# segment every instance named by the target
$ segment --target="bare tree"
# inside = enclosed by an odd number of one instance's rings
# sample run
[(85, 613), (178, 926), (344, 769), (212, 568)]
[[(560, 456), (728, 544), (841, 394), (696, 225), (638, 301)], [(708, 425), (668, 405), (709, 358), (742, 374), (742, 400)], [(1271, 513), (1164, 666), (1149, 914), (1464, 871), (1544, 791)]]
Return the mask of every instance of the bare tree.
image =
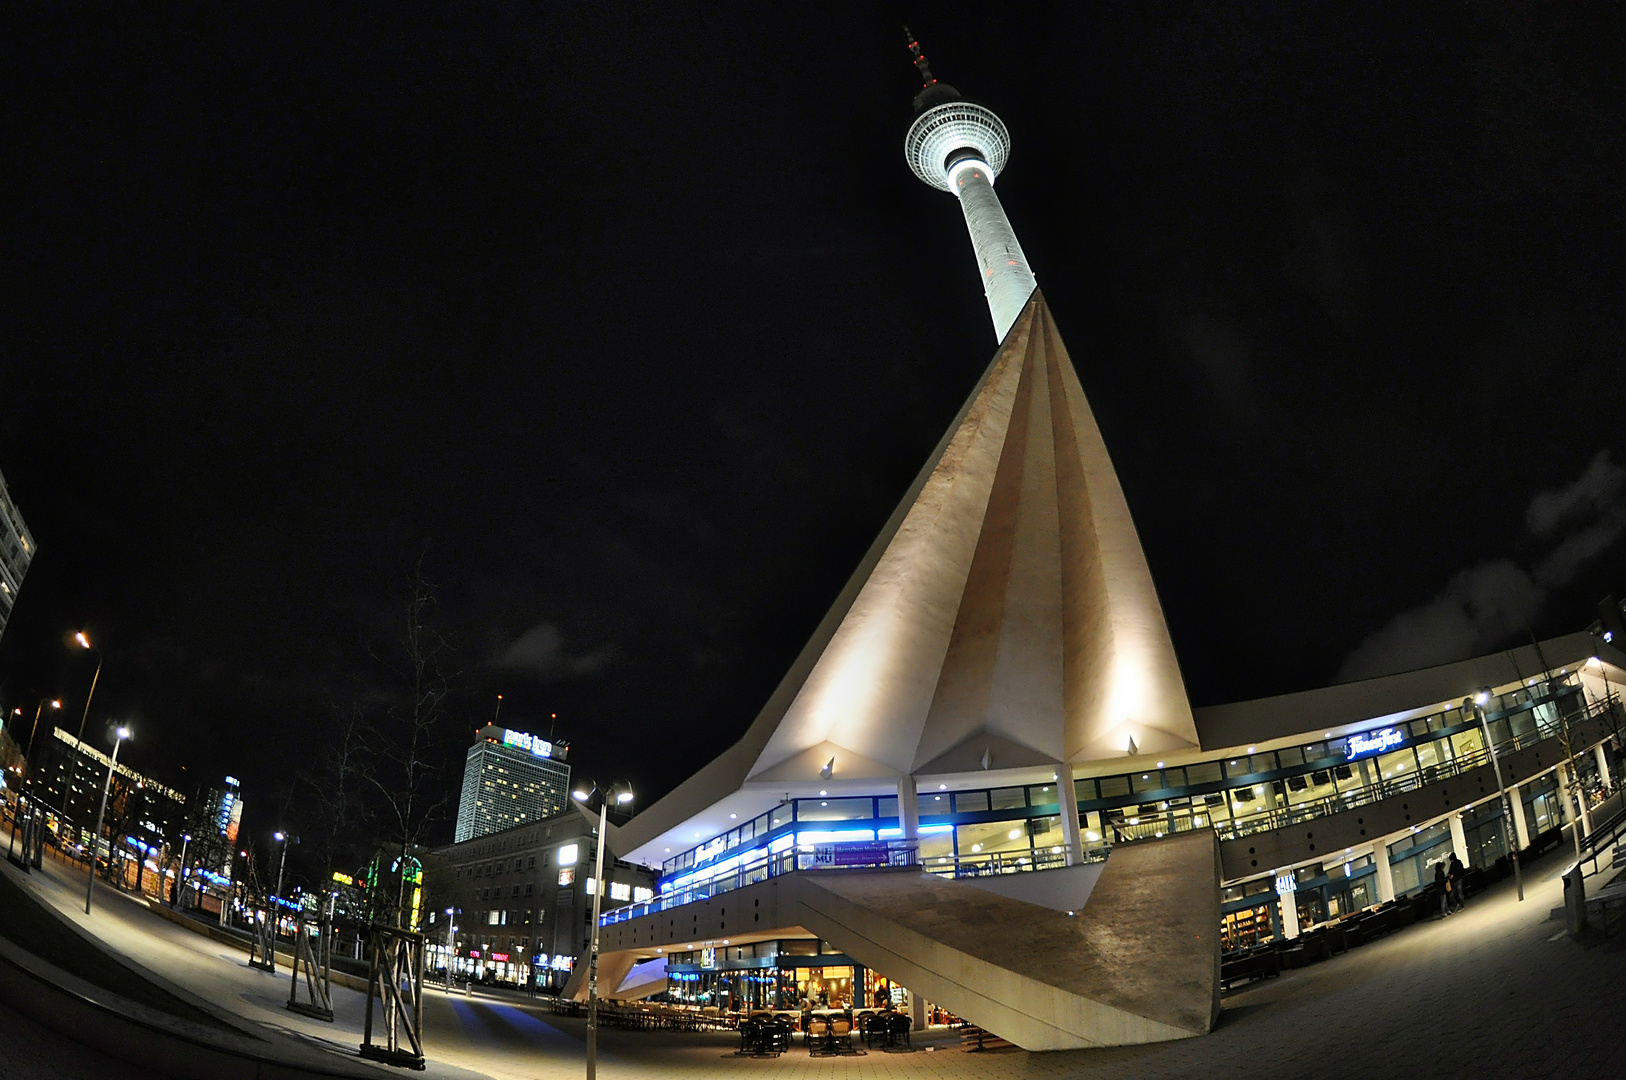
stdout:
[(335, 718), (314, 769), (302, 778), (309, 798), (302, 804), (309, 814), (303, 830), (316, 841), (311, 848), (321, 861), (321, 888), (329, 889), (342, 852), (360, 841), (367, 824), (366, 805), (357, 787), (371, 771), (364, 711), (358, 702), (345, 707), (334, 706)]
[(402, 635), (394, 654), (384, 662), (398, 688), (372, 726), (375, 755), (361, 775), (382, 797), (384, 821), (392, 847), (399, 848), (399, 876), (393, 923), (401, 926), (407, 901), (406, 872), (413, 849), (420, 844), (429, 825), (440, 815), (450, 795), (438, 782), (447, 765), (442, 733), (449, 694), (449, 679), (445, 667), (451, 654), (447, 639), (428, 623), (437, 601), (435, 585), (425, 577), (421, 558), (413, 573), (403, 605)]

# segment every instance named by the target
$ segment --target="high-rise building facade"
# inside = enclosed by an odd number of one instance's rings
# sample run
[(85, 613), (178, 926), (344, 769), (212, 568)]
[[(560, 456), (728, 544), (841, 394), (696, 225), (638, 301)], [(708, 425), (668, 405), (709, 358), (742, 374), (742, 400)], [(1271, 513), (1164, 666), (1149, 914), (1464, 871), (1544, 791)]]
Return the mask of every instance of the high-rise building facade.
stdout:
[(44, 751), (39, 775), (44, 784), (43, 799), (52, 812), (64, 811), (68, 824), (62, 826), (62, 835), (67, 836), (75, 826), (87, 837), (100, 805), (103, 785), (108, 784), (108, 798), (103, 819), (104, 828), (113, 835), (138, 838), (141, 843), (155, 848), (170, 839), (184, 821), (187, 801), (185, 795), (121, 762), (115, 765), (109, 781), (109, 756), (101, 750), (57, 727)]
[(565, 762), (569, 743), (547, 740), (525, 732), (507, 729), (491, 724), (477, 732), (477, 740), (468, 752), (454, 836), (456, 844), (559, 814), (568, 805), (570, 770)]
[(34, 541), (8, 492), (3, 475), (0, 475), (0, 635), (2, 635), (35, 549)]

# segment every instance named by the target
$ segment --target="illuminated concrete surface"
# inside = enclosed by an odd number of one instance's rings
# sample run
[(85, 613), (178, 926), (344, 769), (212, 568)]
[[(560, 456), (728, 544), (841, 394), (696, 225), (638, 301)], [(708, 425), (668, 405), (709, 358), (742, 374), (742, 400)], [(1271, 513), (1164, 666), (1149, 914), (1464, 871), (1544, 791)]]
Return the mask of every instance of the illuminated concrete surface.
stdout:
[(728, 828), (731, 813), (745, 821), (793, 795), (869, 793), (917, 780), (950, 785), (1049, 782), (1062, 764), (1197, 748), (1198, 735), (1156, 590), (1111, 460), (1044, 297), (1035, 291), (961, 413), (774, 694), (740, 742), (617, 832), (618, 855), (647, 866)]
[[(1548, 914), (1560, 904), (1562, 852), (1532, 865), (1525, 904), (1515, 903), (1510, 883), (1503, 883), (1448, 920), (1424, 923), (1317, 965), (1230, 994), (1213, 1035), (1177, 1042), (1084, 1051), (963, 1054), (955, 1040), (937, 1034), (921, 1041), (935, 1052), (810, 1059), (799, 1049), (776, 1061), (730, 1057), (737, 1040), (728, 1034), (603, 1031), (601, 1073), (609, 1080), (638, 1076), (727, 1077), (1071, 1077), (1122, 1080), (1157, 1077), (1306, 1075), (1367, 1080), (1375, 1070), (1496, 1080), (1506, 1077), (1613, 1075), (1622, 1054), (1626, 938), (1588, 949), (1568, 941)], [(583, 1024), (504, 997), (447, 998), (437, 992), (426, 996), (431, 1056), (496, 1077), (563, 1078), (581, 1076)], [(339, 1041), (359, 1032), (359, 995), (335, 988), (339, 1028), (304, 1021), (280, 1008), (287, 982), (245, 968), (242, 954), (165, 923), (109, 895), (96, 929), (134, 952), (166, 963), (194, 988), (212, 988), (212, 999), (242, 1014)], [(24, 1025), (0, 1027), (0, 1044), (38, 1061), (55, 1034)], [(92, 1075), (63, 1069), (56, 1076)]]

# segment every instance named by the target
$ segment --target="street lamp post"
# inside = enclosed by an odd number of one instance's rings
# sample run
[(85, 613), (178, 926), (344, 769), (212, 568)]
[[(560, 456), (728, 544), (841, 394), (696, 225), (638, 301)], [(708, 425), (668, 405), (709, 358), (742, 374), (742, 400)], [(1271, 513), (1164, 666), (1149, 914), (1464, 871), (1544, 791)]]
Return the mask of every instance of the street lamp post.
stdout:
[(455, 934), (456, 928), (453, 921), (455, 908), (448, 908), (444, 910), (447, 917), (445, 975), (447, 993), (452, 991), (455, 944)]
[(600, 796), (600, 813), (596, 849), (593, 888), (588, 980), (589, 984), (589, 1003), (587, 1033), (586, 1080), (596, 1080), (597, 1021), (598, 1009), (597, 976), (599, 955), (601, 898), (604, 891), (603, 868), (607, 834), (607, 808), (613, 800), (620, 807), (629, 807), (634, 797), (629, 784), (622, 782), (612, 785), (608, 791), (600, 790), (596, 784), (589, 782), (573, 792), (573, 796), (585, 805), (596, 791)]
[(281, 844), (276, 885), (273, 896), (280, 897), (282, 888), (288, 840), (288, 835), (278, 830), (274, 835), (274, 839)]
[(1519, 858), (1517, 833), (1513, 826), (1512, 811), (1493, 738), (1483, 706), (1491, 699), (1489, 688), (1482, 688), (1471, 701), (1475, 713), (1481, 724), (1495, 774), (1502, 805), (1502, 829), (1513, 866), (1518, 900), (1522, 902), (1524, 898), (1521, 863)]
[[(74, 641), (84, 649), (96, 653), (97, 663), (82, 715), (77, 738), (82, 743), (86, 723), (104, 658), (102, 653), (90, 643), (85, 633), (81, 631), (75, 634)], [(61, 811), (64, 826), (67, 820), (67, 806), (73, 778), (71, 774), (65, 778)]]
[[(38, 705), (25, 752), (25, 762), (31, 762), (32, 745), (37, 733), (37, 728), (43, 709), (48, 699), (42, 699)], [(49, 699), (49, 703), (54, 710), (61, 710), (61, 701), (57, 699)]]
[(180, 856), (178, 874), (174, 896), (171, 906), (174, 908), (180, 902), (184, 888), (186, 875), (186, 852), (191, 838), (190, 834), (183, 834), (183, 847)]
[[(131, 736), (130, 728), (121, 725), (116, 731), (116, 740), (104, 783), (95, 829), (91, 838), (91, 849), (85, 908), (87, 916), (91, 913), (91, 908), (96, 868), (96, 859), (99, 849), (101, 830), (110, 788), (111, 779), (116, 766), (118, 754), (123, 741)], [(112, 852), (110, 847), (110, 865)]]

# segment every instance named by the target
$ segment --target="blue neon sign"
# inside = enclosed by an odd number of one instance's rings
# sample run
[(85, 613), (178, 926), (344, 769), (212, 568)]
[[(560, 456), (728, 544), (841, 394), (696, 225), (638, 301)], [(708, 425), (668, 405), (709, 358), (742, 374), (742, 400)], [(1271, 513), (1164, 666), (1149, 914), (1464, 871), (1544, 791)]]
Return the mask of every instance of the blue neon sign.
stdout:
[(1391, 727), (1370, 732), (1354, 734), (1346, 739), (1345, 756), (1347, 760), (1355, 760), (1387, 752), (1403, 745), (1406, 739), (1405, 735), (1399, 728)]

